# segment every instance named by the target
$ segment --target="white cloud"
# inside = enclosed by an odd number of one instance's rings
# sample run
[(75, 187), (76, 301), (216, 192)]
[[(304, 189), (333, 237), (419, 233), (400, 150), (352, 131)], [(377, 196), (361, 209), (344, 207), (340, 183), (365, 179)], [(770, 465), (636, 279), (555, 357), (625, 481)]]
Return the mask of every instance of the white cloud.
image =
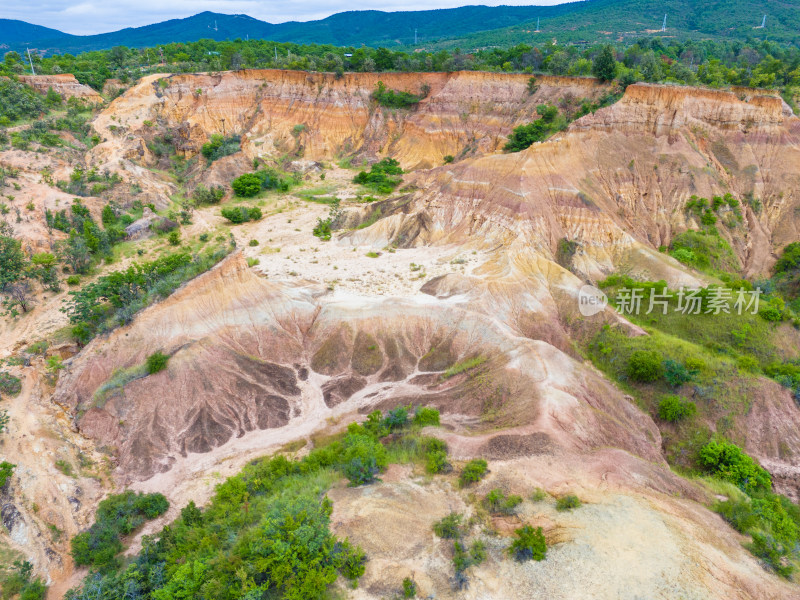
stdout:
[[(339, 0), (312, 0), (302, 3), (291, 0), (274, 0), (270, 3), (252, 0), (97, 0), (80, 2), (68, 0), (28, 0), (24, 2), (3, 2), (4, 6), (0, 6), (0, 18), (17, 19), (70, 33), (83, 35), (113, 31), (127, 27), (137, 27), (169, 19), (186, 17), (205, 11), (229, 14), (243, 14), (272, 23), (276, 23), (294, 20), (305, 21), (320, 19), (338, 12), (356, 10), (382, 10), (386, 11), (427, 10), (434, 8), (450, 8), (470, 4), (493, 5), (531, 5), (531, 0), (478, 0), (472, 2), (461, 0), (439, 0), (434, 4), (420, 0), (402, 3), (397, 0), (354, 0), (344, 3)], [(538, 0), (535, 4), (544, 5), (560, 4), (566, 0)]]

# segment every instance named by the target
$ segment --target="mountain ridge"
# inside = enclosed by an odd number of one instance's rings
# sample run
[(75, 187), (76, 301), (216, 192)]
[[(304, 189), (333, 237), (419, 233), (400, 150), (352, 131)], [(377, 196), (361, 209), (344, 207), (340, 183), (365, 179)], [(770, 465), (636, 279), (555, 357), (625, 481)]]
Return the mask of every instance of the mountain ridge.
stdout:
[[(340, 46), (359, 46), (414, 47), (415, 29), (420, 45), (464, 48), (534, 43), (556, 36), (559, 41), (620, 41), (660, 33), (663, 15), (667, 15), (666, 37), (711, 38), (734, 38), (761, 37), (775, 41), (794, 42), (800, 29), (800, 8), (775, 0), (719, 0), (701, 5), (685, 0), (595, 0), (574, 2), (551, 6), (463, 6), (459, 8), (389, 12), (372, 10), (340, 12), (320, 20), (272, 24), (243, 14), (224, 14), (205, 11), (192, 16), (97, 35), (78, 36), (20, 21), (0, 19), (0, 39), (3, 47), (19, 51), (29, 47), (45, 54), (70, 53), (108, 49), (114, 46), (144, 47), (176, 42), (189, 42), (207, 38), (219, 41), (247, 37), (282, 42), (328, 44)], [(767, 27), (761, 30), (757, 25), (767, 13)], [(535, 32), (536, 20), (541, 19), (541, 32)]]

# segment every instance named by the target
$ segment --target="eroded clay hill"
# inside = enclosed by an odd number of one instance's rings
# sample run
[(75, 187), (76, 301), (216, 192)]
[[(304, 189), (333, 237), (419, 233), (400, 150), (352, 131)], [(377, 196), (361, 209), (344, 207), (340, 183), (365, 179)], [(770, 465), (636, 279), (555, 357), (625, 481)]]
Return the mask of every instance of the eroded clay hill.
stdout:
[(414, 181), (420, 190), (397, 211), (397, 217), (382, 224), (388, 238), (403, 244), (447, 242), (477, 237), (487, 244), (517, 245), (516, 258), (528, 251), (553, 258), (559, 239), (565, 238), (580, 244), (572, 267), (592, 280), (620, 269), (652, 279), (681, 279), (662, 259), (649, 251), (668, 244), (675, 234), (697, 225), (683, 208), (693, 194), (706, 198), (729, 191), (740, 197), (760, 200), (744, 206), (743, 227), (726, 232), (748, 277), (767, 273), (773, 261), (773, 252), (798, 237), (797, 204), (800, 122), (779, 97), (727, 92), (649, 85), (632, 85), (617, 104), (575, 121), (566, 133), (519, 153), (489, 156), (420, 173)]
[[(165, 493), (174, 504), (170, 516), (189, 500), (207, 501), (219, 474), (231, 475), (250, 459), (333, 428), (371, 410), (412, 403), (439, 407), (454, 460), (483, 457), (496, 461), (490, 484), (527, 494), (532, 484), (556, 491), (578, 490), (596, 504), (585, 517), (536, 514), (552, 539), (563, 542), (551, 563), (521, 567), (489, 563), (466, 598), (522, 598), (544, 588), (552, 598), (790, 598), (797, 588), (764, 571), (740, 545), (741, 537), (697, 501), (709, 501), (699, 487), (671, 473), (663, 456), (661, 435), (653, 419), (579, 355), (574, 340), (611, 322), (633, 335), (646, 334), (608, 309), (585, 325), (577, 317), (576, 294), (582, 285), (616, 271), (677, 284), (703, 284), (704, 279), (657, 249), (693, 223), (684, 206), (692, 194), (710, 196), (728, 191), (761, 201), (762, 211), (746, 203), (741, 225), (725, 231), (745, 274), (767, 271), (776, 249), (795, 238), (800, 124), (778, 97), (647, 85), (631, 85), (620, 102), (575, 121), (567, 130), (518, 154), (499, 154), (513, 126), (531, 121), (537, 104), (596, 100), (608, 90), (592, 81), (541, 77), (531, 94), (527, 76), (471, 73), (326, 75), (279, 71), (249, 72), (148, 77), (111, 104), (93, 123), (104, 141), (87, 153), (87, 164), (113, 169), (166, 207), (174, 185), (160, 175), (148, 143), (166, 131), (176, 132), (184, 155), (193, 157), (214, 132), (242, 135), (242, 152), (189, 175), (192, 182), (219, 182), (250, 169), (254, 158), (268, 160), (291, 154), (314, 160), (397, 158), (409, 170), (401, 194), (382, 202), (346, 208), (347, 229), (323, 246), (310, 232), (322, 209), (317, 204), (239, 227), (233, 237), (242, 245), (252, 238), (265, 245), (292, 229), (298, 257), (263, 253), (259, 268), (248, 267), (245, 248), (136, 317), (133, 323), (95, 339), (65, 363), (52, 399), (92, 444), (112, 451), (115, 485)], [(455, 597), (445, 577), (441, 551), (429, 542), (430, 523), (463, 501), (446, 489), (424, 485), (396, 472), (372, 493), (341, 487), (334, 492), (336, 530), (363, 543), (371, 558), (364, 586), (353, 597), (384, 598), (383, 580), (425, 571), (426, 585), (441, 597)], [(800, 412), (785, 389), (767, 382), (749, 414), (731, 417), (747, 424), (748, 449), (790, 488), (800, 472)], [(389, 279), (380, 263), (358, 257), (387, 250), (409, 261), (435, 255), (439, 271), (407, 288), (367, 293), (361, 280)], [(414, 111), (389, 111), (368, 98), (379, 79), (393, 89), (428, 93)], [(150, 376), (128, 377), (156, 350), (171, 356), (166, 370)], [(200, 211), (194, 230), (213, 229), (220, 221), (217, 208)], [(575, 241), (578, 249), (568, 266), (556, 259), (559, 240)], [(611, 568), (609, 562), (643, 556), (641, 573)], [(321, 272), (350, 264), (349, 279), (333, 284)], [(480, 366), (479, 376), (459, 372), (469, 360)], [(375, 534), (391, 520), (396, 536)], [(314, 247), (330, 266), (319, 267)], [(441, 167), (446, 154), (457, 160)]]
[[(529, 76), (464, 72), (451, 73), (345, 74), (340, 79), (330, 74), (272, 70), (256, 70), (203, 75), (150, 76), (116, 100), (94, 125), (111, 139), (128, 137), (129, 157), (147, 152), (139, 140), (150, 128), (144, 122), (178, 130), (186, 153), (196, 153), (211, 134), (244, 135), (244, 153), (250, 158), (257, 156), (271, 157), (300, 149), (306, 158), (329, 161), (337, 157), (372, 158), (378, 155), (392, 155), (406, 167), (425, 168), (441, 164), (443, 157), (491, 152), (500, 148), (514, 125), (530, 122), (541, 102), (596, 100), (609, 88), (589, 79), (539, 76), (536, 93), (528, 91)], [(426, 95), (414, 111), (383, 110), (370, 99), (379, 81), (391, 89)]]

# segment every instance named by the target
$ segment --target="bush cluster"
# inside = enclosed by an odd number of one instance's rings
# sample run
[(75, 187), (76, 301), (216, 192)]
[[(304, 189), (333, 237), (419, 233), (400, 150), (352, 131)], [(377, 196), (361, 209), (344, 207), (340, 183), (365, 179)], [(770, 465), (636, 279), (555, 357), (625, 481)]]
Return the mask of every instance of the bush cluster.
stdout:
[(199, 204), (217, 204), (221, 201), (225, 194), (224, 188), (220, 186), (213, 186), (209, 188), (201, 184), (194, 189), (192, 196), (195, 201)]
[(182, 252), (166, 255), (153, 261), (133, 264), (128, 269), (114, 272), (100, 277), (80, 290), (69, 292), (70, 298), (61, 310), (67, 313), (73, 326), (72, 334), (80, 343), (85, 344), (98, 333), (112, 329), (119, 325), (129, 323), (137, 312), (157, 299), (166, 297), (186, 281), (207, 270), (226, 256), (226, 250), (219, 250), (194, 256)]
[(13, 397), (19, 394), (22, 388), (21, 380), (17, 377), (5, 371), (0, 371), (0, 395), (5, 395)]
[(556, 509), (559, 511), (566, 511), (581, 507), (582, 503), (576, 495), (572, 494), (568, 494), (557, 499), (556, 505)]
[(13, 568), (2, 580), (2, 598), (17, 598), (20, 600), (44, 600), (47, 594), (47, 586), (41, 578), (32, 578), (33, 570), (33, 565), (27, 561), (14, 561)]
[(154, 518), (164, 513), (170, 505), (162, 494), (137, 494), (131, 491), (127, 491), (121, 494), (111, 496), (100, 503), (96, 515), (95, 522), (88, 531), (76, 535), (71, 541), (71, 553), (76, 565), (89, 565), (102, 570), (117, 568), (120, 564), (116, 558), (123, 548), (120, 536), (128, 535), (144, 524), (145, 520)]
[(666, 395), (660, 401), (658, 407), (658, 415), (660, 419), (670, 422), (677, 422), (695, 415), (697, 408), (694, 402), (684, 399), (676, 395)]
[(730, 482), (739, 487), (746, 493), (751, 494), (771, 492), (771, 478), (768, 472), (736, 445), (723, 439), (709, 441), (699, 452), (699, 463), (715, 477)]
[(30, 119), (39, 117), (45, 110), (43, 98), (30, 87), (15, 81), (0, 78), (0, 119), (5, 118), (5, 124), (10, 124), (20, 119)]
[(145, 363), (148, 374), (155, 374), (165, 369), (170, 357), (159, 351), (148, 356)]
[(514, 513), (517, 506), (522, 503), (522, 497), (518, 495), (513, 495), (507, 496), (500, 488), (495, 488), (488, 493), (483, 500), (483, 505), (490, 513), (497, 514), (510, 515)]
[(547, 547), (545, 538), (541, 527), (534, 529), (531, 525), (526, 525), (515, 530), (516, 539), (512, 543), (509, 549), (509, 554), (514, 557), (517, 561), (522, 562), (529, 560), (541, 561), (546, 558)]
[(263, 215), (261, 209), (256, 207), (235, 206), (237, 207), (226, 207), (221, 210), (221, 215), (233, 224), (239, 224), (251, 221), (256, 221), (261, 219)]
[(217, 134), (211, 134), (209, 142), (202, 145), (201, 153), (207, 160), (209, 164), (216, 160), (240, 151), (241, 147), (241, 138), (237, 135), (227, 137)]
[(372, 98), (380, 105), (389, 108), (398, 108), (403, 109), (415, 106), (424, 98), (426, 94), (416, 95), (403, 91), (398, 91), (386, 88), (385, 84), (380, 80), (372, 94)]
[(552, 134), (565, 128), (566, 124), (566, 119), (560, 115), (556, 106), (546, 104), (542, 104), (537, 107), (537, 113), (541, 116), (538, 120), (526, 125), (522, 125), (515, 127), (504, 148), (505, 152), (518, 152), (527, 148), (536, 142), (542, 141), (551, 136)]
[(270, 190), (287, 191), (297, 182), (296, 178), (287, 176), (273, 169), (264, 169), (251, 173), (245, 173), (232, 181), (231, 186), (235, 194), (240, 197), (254, 197), (263, 190)]
[(366, 557), (362, 550), (330, 533), (331, 504), (325, 492), (345, 474), (354, 486), (371, 482), (386, 465), (395, 445), (415, 436), (410, 410), (395, 410), (385, 416), (377, 410), (362, 424), (352, 423), (344, 434), (316, 447), (302, 459), (292, 461), (281, 455), (252, 461), (239, 474), (219, 484), (208, 506), (202, 510), (191, 503), (181, 509), (180, 517), (153, 536), (144, 537), (142, 550), (122, 569), (114, 559), (121, 544), (117, 533), (131, 532), (139, 523), (122, 520), (129, 513), (103, 504), (93, 528), (75, 538), (74, 549), (82, 565), (91, 562), (99, 572), (88, 576), (81, 587), (67, 593), (68, 600), (129, 597), (168, 600), (179, 598), (213, 598), (217, 600), (236, 600), (242, 598), (242, 589), (252, 590), (248, 598), (293, 598), (299, 600), (322, 600), (329, 597), (330, 588), (340, 575), (354, 583), (364, 574)]
[(376, 193), (385, 194), (391, 193), (403, 180), (399, 176), (404, 173), (397, 160), (389, 158), (386, 158), (374, 164), (373, 164), (369, 172), (362, 171), (353, 179), (354, 183), (363, 185)]
[(481, 480), (488, 472), (488, 463), (482, 459), (473, 459), (464, 466), (459, 476), (459, 482), (462, 487), (468, 486)]

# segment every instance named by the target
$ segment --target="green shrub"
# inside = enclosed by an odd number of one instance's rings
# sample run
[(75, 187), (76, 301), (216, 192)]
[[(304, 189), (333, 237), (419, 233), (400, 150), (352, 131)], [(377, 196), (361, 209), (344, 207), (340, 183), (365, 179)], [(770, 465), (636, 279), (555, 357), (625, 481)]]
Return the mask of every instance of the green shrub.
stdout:
[(534, 502), (540, 502), (546, 499), (548, 495), (546, 491), (541, 488), (536, 487), (531, 495), (531, 500)]
[(258, 240), (254, 239), (251, 239), (248, 244), (251, 247), (255, 247), (259, 245), (259, 244)]
[(23, 118), (35, 118), (45, 111), (45, 107), (42, 97), (30, 87), (15, 81), (4, 79), (0, 81), (0, 118), (6, 117), (8, 124)]
[(518, 152), (527, 148), (536, 142), (543, 141), (554, 133), (563, 129), (566, 125), (566, 120), (559, 115), (557, 106), (545, 104), (537, 105), (537, 113), (541, 116), (538, 120), (526, 125), (522, 125), (514, 128), (504, 148), (505, 152)]
[(726, 440), (712, 440), (702, 447), (699, 453), (699, 463), (714, 476), (738, 486), (749, 495), (771, 491), (771, 478), (768, 472), (736, 445)]
[(193, 199), (199, 204), (217, 204), (221, 201), (225, 194), (224, 188), (220, 186), (214, 186), (208, 188), (200, 184), (195, 189), (192, 195)]
[(440, 411), (434, 408), (422, 407), (416, 407), (413, 419), (413, 424), (420, 427), (431, 426), (440, 426)]
[(253, 197), (260, 193), (262, 185), (261, 179), (254, 173), (246, 173), (233, 180), (231, 184), (233, 190), (236, 195), (242, 197)]
[(716, 215), (710, 210), (706, 210), (701, 217), (701, 223), (706, 226), (711, 226), (715, 224), (717, 220)]
[(239, 224), (251, 221), (256, 221), (261, 219), (263, 215), (261, 209), (257, 207), (242, 207), (229, 207), (221, 209), (221, 215), (233, 224)]
[(10, 478), (16, 465), (6, 461), (2, 461), (0, 464), (0, 489), (2, 489)]
[[(468, 551), (464, 544), (460, 541), (456, 540), (454, 543), (454, 552), (452, 560), (456, 574), (460, 575), (475, 563), (472, 553)], [(479, 544), (477, 554), (482, 560), (485, 556), (485, 550), (484, 550), (481, 542), (477, 541), (475, 543)]]
[(415, 598), (418, 590), (416, 582), (412, 579), (407, 577), (402, 581), (403, 591), (403, 598)]
[(17, 395), (21, 392), (22, 386), (21, 380), (17, 377), (5, 371), (0, 371), (0, 394), (13, 397)]
[(72, 465), (68, 461), (61, 459), (55, 461), (54, 465), (60, 472), (69, 477), (75, 477)]
[(389, 430), (390, 431), (394, 431), (404, 427), (409, 423), (408, 414), (408, 408), (401, 406), (390, 410), (384, 420), (384, 423)]
[(697, 263), (697, 258), (693, 251), (689, 249), (685, 248), (679, 248), (671, 252), (671, 256), (680, 262), (690, 266), (695, 266)]
[(164, 354), (159, 351), (147, 357), (146, 362), (146, 369), (149, 374), (155, 374), (165, 369), (170, 357)]
[(409, 108), (419, 103), (425, 97), (422, 95), (418, 96), (404, 91), (398, 91), (387, 89), (385, 85), (382, 81), (378, 81), (375, 89), (372, 94), (372, 98), (380, 105), (390, 108)]
[(783, 577), (789, 577), (794, 570), (794, 565), (785, 558), (794, 555), (796, 546), (800, 540), (800, 509), (786, 497), (768, 493), (758, 498), (736, 498), (717, 503), (713, 508), (719, 513), (739, 532), (751, 536), (752, 540), (746, 547), (756, 556), (762, 559), (772, 569)]
[(582, 504), (580, 500), (576, 495), (572, 494), (568, 494), (559, 498), (556, 503), (556, 509), (559, 511), (565, 511), (574, 509), (579, 508)]
[(168, 243), (172, 246), (176, 246), (180, 245), (181, 241), (181, 235), (179, 230), (172, 230), (168, 235)]
[(377, 475), (387, 466), (388, 460), (385, 447), (371, 436), (358, 433), (350, 433), (344, 438), (342, 456), (343, 474), (350, 480), (350, 484), (354, 486), (369, 484), (376, 480)]
[(231, 184), (232, 188), (237, 196), (244, 197), (251, 197), (255, 196), (263, 190), (271, 190), (288, 191), (295, 180), (284, 175), (273, 169), (264, 169), (251, 173), (246, 173), (233, 180)]
[(488, 465), (486, 461), (482, 459), (475, 459), (468, 462), (461, 471), (459, 478), (459, 482), (462, 487), (479, 481), (488, 473)]
[(218, 134), (212, 134), (209, 141), (201, 147), (201, 153), (207, 160), (209, 164), (214, 161), (226, 156), (239, 152), (241, 148), (241, 140), (239, 136), (224, 137)]
[(783, 320), (785, 316), (781, 301), (777, 298), (770, 298), (766, 303), (762, 302), (758, 313), (760, 317), (769, 322), (779, 322)]
[(682, 364), (672, 359), (663, 360), (664, 379), (673, 387), (679, 387), (684, 384), (689, 382), (697, 375), (696, 371), (688, 368)]
[(521, 528), (515, 530), (516, 538), (512, 543), (509, 549), (509, 554), (520, 562), (531, 560), (540, 561), (545, 559), (547, 550), (546, 541), (541, 527), (534, 529), (531, 525), (526, 525)]
[(13, 572), (8, 564), (3, 566), (5, 567), (2, 579), (2, 596), (4, 599), (9, 598), (18, 598), (18, 600), (44, 600), (47, 593), (47, 587), (40, 578), (30, 579), (33, 572), (33, 565), (27, 561), (13, 561)]
[(715, 229), (711, 228), (705, 231), (686, 231), (675, 236), (670, 244), (671, 250), (670, 254), (678, 260), (698, 269), (716, 273), (730, 273), (738, 271), (740, 267), (738, 259), (728, 242), (718, 234)]
[(693, 416), (696, 412), (696, 406), (694, 402), (687, 400), (675, 395), (668, 395), (663, 397), (659, 403), (658, 410), (658, 415), (661, 420), (672, 422), (676, 422)]
[(460, 537), (463, 518), (461, 514), (452, 512), (433, 525), (433, 532), (439, 537), (445, 539), (455, 539)]
[(389, 194), (402, 182), (402, 178), (398, 177), (404, 173), (397, 160), (386, 158), (377, 163), (373, 164), (369, 172), (361, 171), (353, 180), (354, 183), (361, 184), (377, 193), (384, 194)]
[(449, 471), (451, 468), (446, 451), (435, 450), (430, 452), (426, 455), (426, 471), (430, 474), (444, 473)]
[(628, 359), (627, 368), (627, 375), (634, 381), (643, 383), (655, 381), (661, 377), (663, 373), (662, 358), (658, 352), (650, 350), (635, 350)]
[(324, 241), (328, 241), (332, 238), (331, 220), (330, 218), (326, 219), (319, 218), (317, 223), (312, 232), (314, 236)]
[(517, 506), (522, 503), (522, 497), (517, 495), (506, 496), (504, 492), (499, 488), (495, 488), (487, 494), (483, 501), (484, 507), (491, 513), (496, 513), (508, 515), (513, 514)]

